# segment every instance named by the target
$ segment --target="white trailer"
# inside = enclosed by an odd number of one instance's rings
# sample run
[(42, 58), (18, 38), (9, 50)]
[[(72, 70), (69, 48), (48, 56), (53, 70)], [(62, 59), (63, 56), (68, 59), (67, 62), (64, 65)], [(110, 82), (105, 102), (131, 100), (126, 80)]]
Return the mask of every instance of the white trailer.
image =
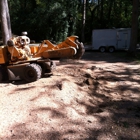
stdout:
[(119, 28), (117, 29), (97, 29), (92, 31), (92, 45), (91, 49), (94, 50), (99, 50), (101, 52), (109, 51), (110, 52), (114, 52), (116, 50), (128, 50), (130, 43), (131, 28)]

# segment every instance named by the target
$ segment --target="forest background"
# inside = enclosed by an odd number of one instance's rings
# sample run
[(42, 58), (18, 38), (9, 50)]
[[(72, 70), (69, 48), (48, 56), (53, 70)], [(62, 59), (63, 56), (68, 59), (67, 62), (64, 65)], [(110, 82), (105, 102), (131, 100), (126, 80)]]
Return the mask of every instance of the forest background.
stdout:
[[(92, 31), (93, 29), (118, 28), (131, 28), (131, 24), (132, 10), (133, 6), (132, 4), (132, 0), (91, 0), (87, 0), (84, 6), (83, 1), (77, 0), (40, 0), (15, 0), (17, 1), (12, 0), (8, 0), (8, 4), (9, 8), (11, 22), (12, 34), (20, 35), (22, 31), (27, 31), (30, 38), (38, 42), (39, 41), (46, 39), (57, 41), (57, 42), (62, 41), (68, 36), (73, 35), (78, 35), (81, 41), (87, 42), (91, 42)], [(84, 39), (82, 39), (83, 27), (84, 29)], [(138, 32), (138, 41), (140, 41), (140, 33)], [(83, 17), (83, 12), (85, 12), (85, 17)], [(140, 28), (139, 26), (138, 30), (139, 32)]]

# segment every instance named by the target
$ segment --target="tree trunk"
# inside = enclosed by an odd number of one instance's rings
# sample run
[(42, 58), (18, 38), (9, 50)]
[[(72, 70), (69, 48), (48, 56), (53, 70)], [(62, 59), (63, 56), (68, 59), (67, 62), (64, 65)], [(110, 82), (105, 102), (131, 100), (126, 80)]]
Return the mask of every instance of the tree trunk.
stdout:
[(86, 0), (83, 0), (83, 13), (82, 26), (82, 31), (81, 40), (84, 44), (85, 40), (85, 28), (86, 14)]
[[(8, 2), (5, 2), (6, 6), (7, 18), (8, 29), (9, 33), (9, 34), (10, 39), (12, 37), (11, 24), (10, 16), (9, 11)], [(6, 0), (6, 1), (7, 1), (8, 0)]]
[(7, 0), (0, 0), (0, 7), (1, 21), (1, 26), (2, 32), (3, 44), (6, 45), (7, 43), (7, 39), (8, 41), (11, 37), (11, 29), (10, 20), (9, 11), (8, 4)]
[(111, 14), (113, 5), (113, 1), (109, 1), (109, 5), (108, 14), (108, 19), (109, 27), (111, 25), (110, 22)]
[(95, 19), (95, 13), (96, 11), (99, 7), (99, 5), (96, 5), (92, 11), (92, 8), (90, 8), (91, 16), (90, 21), (91, 25), (90, 23), (90, 30), (92, 34), (93, 27), (93, 23)]
[(125, 18), (127, 18), (128, 14), (128, 2), (125, 2), (125, 11), (124, 9), (125, 13)]
[(104, 17), (103, 12), (103, 10), (104, 0), (102, 0), (101, 3), (101, 7), (100, 18), (101, 28), (104, 28), (103, 17)]
[(131, 33), (130, 46), (128, 52), (129, 55), (134, 56), (135, 56), (136, 51), (137, 37), (138, 31), (137, 33), (138, 29), (138, 14), (139, 4), (139, 0), (133, 0), (132, 16), (132, 22)]

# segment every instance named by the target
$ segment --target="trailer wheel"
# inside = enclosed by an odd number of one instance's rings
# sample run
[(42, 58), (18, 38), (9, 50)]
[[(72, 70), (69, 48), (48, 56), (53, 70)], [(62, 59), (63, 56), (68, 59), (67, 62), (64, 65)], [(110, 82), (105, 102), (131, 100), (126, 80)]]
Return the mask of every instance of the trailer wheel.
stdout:
[(42, 70), (40, 66), (37, 64), (33, 63), (28, 65), (24, 68), (24, 77), (25, 81), (30, 82), (36, 81), (41, 78)]
[(111, 53), (115, 51), (115, 48), (113, 47), (109, 47), (108, 51)]
[(105, 53), (106, 49), (105, 47), (101, 47), (100, 46), (99, 51), (103, 53), (104, 51)]

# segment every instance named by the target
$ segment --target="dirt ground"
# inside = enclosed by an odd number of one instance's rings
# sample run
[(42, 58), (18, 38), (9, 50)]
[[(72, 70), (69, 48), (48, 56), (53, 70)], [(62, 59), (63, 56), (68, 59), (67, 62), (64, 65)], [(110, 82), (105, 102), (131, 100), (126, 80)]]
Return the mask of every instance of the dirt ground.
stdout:
[(26, 83), (23, 81), (13, 81), (2, 83), (0, 83), (0, 140), (140, 140), (140, 64), (134, 61), (130, 61), (126, 58), (123, 58), (115, 53), (85, 52), (85, 53), (82, 59), (78, 61), (65, 60), (57, 61), (57, 68), (50, 77), (47, 76), (35, 82), (30, 83)]

